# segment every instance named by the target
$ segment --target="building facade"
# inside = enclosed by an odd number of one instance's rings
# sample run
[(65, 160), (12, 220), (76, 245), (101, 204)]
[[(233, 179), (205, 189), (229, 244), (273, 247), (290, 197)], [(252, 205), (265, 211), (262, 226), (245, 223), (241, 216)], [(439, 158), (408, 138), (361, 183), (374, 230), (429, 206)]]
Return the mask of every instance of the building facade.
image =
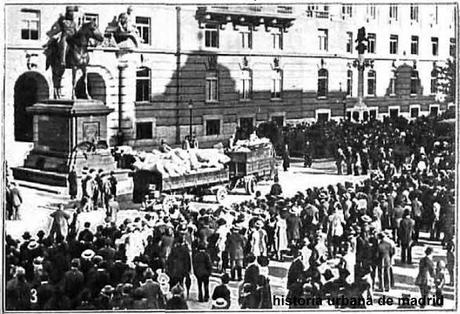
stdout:
[[(378, 4), (354, 5), (345, 3), (324, 5), (255, 6), (132, 5), (131, 19), (142, 42), (136, 47), (125, 49), (113, 44), (106, 30), (116, 23), (120, 13), (126, 12), (128, 4), (79, 5), (76, 19), (78, 25), (93, 20), (108, 39), (102, 44), (91, 49), (88, 81), (91, 98), (100, 99), (115, 111), (109, 115), (108, 129), (110, 145), (129, 145), (136, 148), (149, 149), (157, 145), (162, 139), (171, 144), (179, 144), (192, 131), (204, 147), (226, 141), (238, 126), (248, 130), (263, 121), (272, 120), (280, 124), (354, 117), (353, 108), (357, 101), (358, 83), (356, 40), (358, 29), (364, 26), (367, 34), (366, 68), (363, 75), (364, 102), (370, 111), (365, 118), (401, 115), (412, 118), (425, 114), (438, 114), (448, 107), (437, 101), (435, 67), (456, 56), (457, 9), (455, 4)], [(6, 46), (5, 132), (6, 158), (12, 165), (21, 165), (31, 146), (34, 130), (33, 121), (24, 108), (52, 95), (51, 71), (46, 69), (42, 46), (48, 39), (46, 33), (66, 9), (65, 5), (27, 4), (7, 4), (5, 13), (7, 29)], [(65, 94), (70, 95), (70, 70), (64, 77)]]

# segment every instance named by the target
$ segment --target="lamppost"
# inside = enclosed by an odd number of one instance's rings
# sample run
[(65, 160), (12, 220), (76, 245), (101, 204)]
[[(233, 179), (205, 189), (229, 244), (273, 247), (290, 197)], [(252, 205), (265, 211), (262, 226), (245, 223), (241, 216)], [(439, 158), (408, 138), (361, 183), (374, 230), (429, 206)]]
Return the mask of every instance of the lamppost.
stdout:
[(190, 119), (189, 122), (189, 140), (191, 143), (192, 139), (192, 121), (193, 117), (192, 113), (193, 107), (193, 103), (192, 99), (190, 99), (188, 104), (189, 114)]

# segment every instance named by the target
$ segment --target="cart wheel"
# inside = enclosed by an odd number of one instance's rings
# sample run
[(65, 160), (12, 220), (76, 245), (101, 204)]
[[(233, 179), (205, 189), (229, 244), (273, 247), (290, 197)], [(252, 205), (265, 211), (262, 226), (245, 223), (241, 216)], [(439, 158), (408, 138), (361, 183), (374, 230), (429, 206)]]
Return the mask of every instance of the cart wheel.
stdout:
[(247, 179), (245, 183), (245, 190), (248, 195), (252, 195), (255, 194), (256, 186), (256, 182), (254, 178), (252, 177), (248, 179)]
[(218, 203), (222, 203), (224, 201), (228, 194), (227, 189), (225, 187), (221, 187), (217, 189), (216, 194), (217, 201)]

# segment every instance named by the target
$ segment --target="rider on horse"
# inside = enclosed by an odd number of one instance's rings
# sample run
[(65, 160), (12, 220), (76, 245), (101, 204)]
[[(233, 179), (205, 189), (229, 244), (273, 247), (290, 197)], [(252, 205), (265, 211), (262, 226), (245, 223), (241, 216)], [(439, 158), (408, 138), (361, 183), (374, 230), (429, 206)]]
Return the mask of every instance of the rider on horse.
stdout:
[(68, 49), (68, 39), (76, 34), (77, 30), (76, 24), (74, 21), (74, 13), (77, 9), (77, 7), (71, 6), (67, 6), (65, 16), (61, 15), (57, 21), (52, 27), (50, 31), (46, 33), (50, 38), (49, 42), (44, 46), (47, 48), (49, 47), (51, 42), (55, 40), (58, 40), (60, 63), (62, 66), (66, 66), (66, 56)]

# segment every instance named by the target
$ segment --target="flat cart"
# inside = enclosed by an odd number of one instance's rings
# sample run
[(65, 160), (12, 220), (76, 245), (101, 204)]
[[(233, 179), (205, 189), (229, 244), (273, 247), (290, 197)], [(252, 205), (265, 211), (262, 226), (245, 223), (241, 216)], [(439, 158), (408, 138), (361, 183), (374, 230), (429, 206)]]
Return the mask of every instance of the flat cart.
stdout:
[(261, 180), (271, 179), (274, 174), (276, 162), (275, 157), (275, 152), (272, 144), (265, 143), (260, 145), (249, 147), (247, 151), (231, 151), (226, 153), (230, 157), (229, 168), (230, 181), (229, 190), (232, 190), (237, 187), (244, 187), (246, 193), (253, 195), (255, 193), (257, 182)]
[(152, 195), (160, 193), (169, 194), (182, 194), (189, 193), (200, 197), (204, 195), (207, 191), (211, 191), (216, 197), (219, 203), (223, 201), (227, 195), (227, 186), (229, 182), (229, 172), (228, 168), (223, 168), (219, 169), (213, 168), (209, 168), (179, 176), (163, 176), (160, 172), (149, 170), (139, 170), (132, 173), (134, 186), (133, 193), (133, 201), (136, 203), (142, 202), (142, 198), (146, 195)]

